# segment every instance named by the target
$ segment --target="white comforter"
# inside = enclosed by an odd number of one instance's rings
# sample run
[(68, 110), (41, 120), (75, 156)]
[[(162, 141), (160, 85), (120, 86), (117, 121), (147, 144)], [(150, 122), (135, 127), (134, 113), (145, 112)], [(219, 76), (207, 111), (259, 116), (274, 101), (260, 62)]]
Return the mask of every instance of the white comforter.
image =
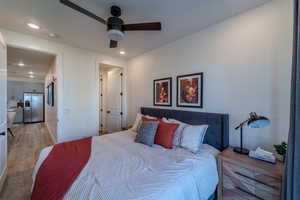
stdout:
[[(204, 148), (199, 154), (194, 154), (180, 148), (169, 150), (159, 146), (151, 147), (134, 142), (135, 133), (130, 130), (113, 134), (103, 136), (93, 137), (92, 142), (92, 150), (90, 159), (65, 196), (63, 200), (165, 200), (206, 200), (214, 193), (218, 181), (218, 177), (215, 157), (212, 152), (212, 146), (210, 149)], [(33, 180), (34, 180), (39, 167), (51, 150), (51, 146), (42, 151), (33, 173)]]

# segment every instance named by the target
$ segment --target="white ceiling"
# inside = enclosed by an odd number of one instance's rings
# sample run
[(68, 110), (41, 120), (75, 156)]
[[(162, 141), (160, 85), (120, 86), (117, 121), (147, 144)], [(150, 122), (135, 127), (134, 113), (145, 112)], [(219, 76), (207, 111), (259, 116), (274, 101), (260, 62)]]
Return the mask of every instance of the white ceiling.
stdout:
[[(45, 53), (36, 51), (16, 48), (12, 47), (8, 47), (7, 52), (7, 58), (8, 68), (7, 66), (8, 73), (8, 77), (19, 78), (29, 78), (30, 75), (29, 72), (33, 72), (34, 74), (33, 75), (35, 80), (44, 80), (46, 75), (50, 68), (56, 56)], [(22, 67), (18, 65), (21, 62), (25, 64)]]
[[(98, 22), (74, 11), (71, 9), (60, 4), (58, 0), (0, 0), (0, 26), (12, 30), (48, 38), (47, 33), (52, 32), (56, 33), (59, 37), (53, 40), (104, 53), (111, 55), (119, 55), (120, 48), (126, 52), (125, 58), (130, 58), (151, 50), (190, 34), (197, 32), (201, 29), (235, 15), (263, 4), (271, 0), (72, 0), (96, 14), (106, 19), (110, 16), (109, 11), (109, 7), (114, 4), (121, 6), (123, 11), (122, 18), (128, 23), (135, 23), (157, 21), (161, 21), (164, 29), (160, 32), (127, 32), (118, 49), (108, 49), (109, 43), (106, 34), (106, 27)], [(39, 31), (32, 31), (25, 25), (29, 21), (34, 22), (40, 25), (42, 29)]]

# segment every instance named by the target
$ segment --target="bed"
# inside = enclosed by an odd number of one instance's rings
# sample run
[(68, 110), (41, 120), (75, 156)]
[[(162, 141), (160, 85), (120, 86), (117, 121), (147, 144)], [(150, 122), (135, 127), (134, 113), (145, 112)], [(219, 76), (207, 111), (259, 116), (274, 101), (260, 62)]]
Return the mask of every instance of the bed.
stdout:
[[(65, 200), (82, 200), (84, 199), (111, 200), (202, 200), (213, 199), (218, 180), (217, 167), (215, 157), (218, 153), (228, 146), (228, 115), (224, 114), (217, 114), (150, 108), (142, 108), (141, 109), (142, 114), (151, 116), (173, 118), (193, 125), (206, 124), (210, 125), (205, 138), (205, 144), (200, 152), (195, 154), (181, 148), (171, 149), (166, 149), (158, 145), (151, 147), (138, 143), (133, 142), (136, 134), (133, 130), (124, 131), (108, 135), (93, 137), (92, 142), (92, 152), (88, 162), (63, 198)], [(47, 147), (41, 151), (40, 156), (33, 171), (33, 179), (34, 181), (39, 168), (50, 152), (53, 147)]]

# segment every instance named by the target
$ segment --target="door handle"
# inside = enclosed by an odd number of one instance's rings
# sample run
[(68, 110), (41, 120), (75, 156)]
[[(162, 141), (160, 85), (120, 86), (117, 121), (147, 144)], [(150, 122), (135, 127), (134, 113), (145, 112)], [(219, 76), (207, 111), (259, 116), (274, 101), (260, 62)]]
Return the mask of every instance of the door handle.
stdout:
[(6, 132), (2, 132), (1, 131), (0, 136), (5, 136), (6, 134)]
[(107, 114), (110, 114), (111, 112), (112, 111), (107, 111)]

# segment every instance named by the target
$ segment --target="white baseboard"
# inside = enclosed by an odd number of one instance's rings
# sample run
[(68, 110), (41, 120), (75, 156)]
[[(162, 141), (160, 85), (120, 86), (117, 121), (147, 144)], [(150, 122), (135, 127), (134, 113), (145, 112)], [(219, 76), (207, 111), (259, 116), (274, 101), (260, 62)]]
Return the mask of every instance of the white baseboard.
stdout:
[(53, 143), (54, 144), (56, 144), (56, 140), (51, 132), (49, 126), (48, 128), (48, 124), (46, 121), (45, 123), (48, 130), (48, 132)]
[(2, 173), (0, 177), (0, 193), (2, 191), (4, 184), (5, 181), (7, 176), (7, 168), (6, 166)]

